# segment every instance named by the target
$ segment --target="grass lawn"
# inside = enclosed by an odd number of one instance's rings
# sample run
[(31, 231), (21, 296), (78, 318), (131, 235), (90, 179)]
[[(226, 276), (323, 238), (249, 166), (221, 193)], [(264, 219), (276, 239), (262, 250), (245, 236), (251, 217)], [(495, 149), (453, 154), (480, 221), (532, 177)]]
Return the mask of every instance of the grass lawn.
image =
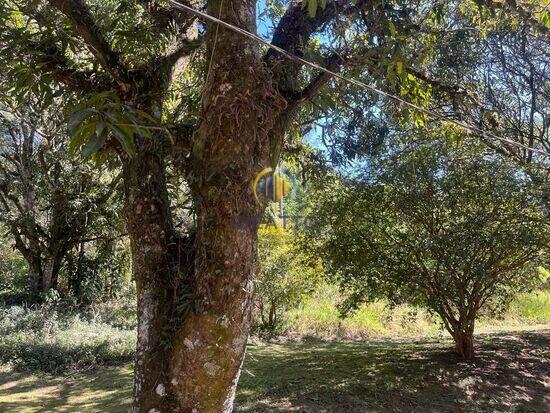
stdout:
[[(242, 412), (419, 412), (550, 412), (550, 330), (508, 333), (486, 334), (477, 336), (477, 360), (472, 364), (459, 363), (449, 351), (450, 343), (447, 339), (372, 340), (367, 342), (323, 342), (315, 340), (282, 344), (250, 344), (239, 387), (236, 410)], [(118, 367), (111, 367), (65, 377), (7, 372), (0, 373), (0, 412), (127, 412), (130, 405), (132, 372), (130, 364)]]

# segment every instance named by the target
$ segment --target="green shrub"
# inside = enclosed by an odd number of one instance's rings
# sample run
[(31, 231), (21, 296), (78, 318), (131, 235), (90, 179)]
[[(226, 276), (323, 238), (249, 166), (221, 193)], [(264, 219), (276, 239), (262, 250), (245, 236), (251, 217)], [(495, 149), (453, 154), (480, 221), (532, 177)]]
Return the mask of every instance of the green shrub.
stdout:
[[(25, 292), (27, 281), (28, 266), (25, 260), (21, 254), (15, 250), (9, 241), (0, 235), (0, 302), (4, 302), (8, 303), (20, 301), (25, 297)], [(0, 232), (4, 228), (0, 226)]]
[(89, 311), (92, 313), (93, 317), (105, 323), (117, 328), (127, 330), (133, 330), (137, 324), (136, 300), (134, 290), (128, 290), (123, 292), (118, 298), (106, 301), (92, 306)]
[(1, 310), (0, 319), (0, 363), (11, 365), (14, 369), (25, 370), (36, 370), (55, 373), (88, 369), (101, 365), (110, 365), (128, 361), (132, 358), (135, 347), (135, 332), (130, 330), (123, 330), (97, 320), (88, 321), (75, 314), (64, 314), (55, 309), (44, 306), (34, 309), (15, 306)]
[(260, 268), (256, 282), (254, 327), (260, 334), (268, 336), (280, 333), (289, 311), (297, 307), (314, 291), (320, 280), (321, 269), (320, 265), (311, 266), (304, 262), (304, 258), (294, 246), (295, 242), (295, 236), (291, 231), (275, 226), (262, 226), (259, 231), (259, 254)]
[(323, 338), (337, 338), (354, 339), (377, 335), (397, 335), (404, 336), (434, 334), (439, 331), (439, 326), (431, 316), (425, 311), (404, 305), (391, 308), (383, 301), (378, 301), (361, 306), (355, 313), (346, 317), (341, 317), (338, 306), (342, 299), (336, 286), (324, 284), (315, 292), (311, 298), (298, 308), (290, 311), (284, 330), (291, 335), (313, 336)]

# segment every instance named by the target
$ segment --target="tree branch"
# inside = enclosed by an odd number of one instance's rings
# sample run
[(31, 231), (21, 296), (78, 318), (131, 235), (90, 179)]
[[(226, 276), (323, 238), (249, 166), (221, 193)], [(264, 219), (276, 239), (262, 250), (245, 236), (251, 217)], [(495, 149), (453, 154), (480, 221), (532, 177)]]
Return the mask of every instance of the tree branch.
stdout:
[(109, 86), (106, 81), (104, 86), (101, 82), (93, 71), (80, 71), (74, 68), (72, 63), (63, 54), (63, 53), (52, 44), (45, 47), (36, 43), (29, 41), (26, 46), (31, 50), (36, 52), (36, 61), (46, 73), (51, 74), (57, 82), (64, 84), (70, 89), (74, 91), (92, 92), (102, 87), (105, 88)]
[(163, 57), (161, 59), (161, 65), (169, 69), (173, 68), (181, 59), (190, 55), (191, 54), (202, 45), (204, 41), (204, 37), (201, 36), (195, 39), (182, 39), (179, 44), (178, 47)]
[(113, 78), (125, 93), (130, 87), (127, 70), (120, 58), (120, 54), (112, 50), (106, 39), (102, 35), (100, 29), (94, 20), (87, 6), (83, 0), (49, 0), (50, 4), (60, 10), (63, 14), (69, 18), (77, 32), (79, 33), (91, 52), (97, 59), (101, 65)]
[[(321, 72), (311, 80), (309, 84), (298, 93), (288, 96), (287, 101), (288, 101), (287, 110), (293, 110), (294, 107), (300, 105), (315, 96), (320, 89), (334, 77), (330, 74), (325, 72)], [(325, 59), (325, 68), (333, 72), (339, 72), (346, 63), (346, 60), (341, 53), (334, 53)]]
[[(344, 0), (333, 0), (326, 3), (325, 9), (319, 9), (314, 17), (310, 17), (306, 8), (304, 8), (301, 0), (293, 0), (285, 13), (279, 22), (273, 36), (272, 44), (299, 56), (303, 56), (303, 48), (308, 42), (312, 35), (319, 30), (326, 24), (335, 19), (337, 15), (349, 14), (349, 9), (348, 2)], [(279, 54), (276, 50), (270, 49), (263, 58), (268, 62)], [(360, 4), (352, 7), (356, 10), (359, 10)]]

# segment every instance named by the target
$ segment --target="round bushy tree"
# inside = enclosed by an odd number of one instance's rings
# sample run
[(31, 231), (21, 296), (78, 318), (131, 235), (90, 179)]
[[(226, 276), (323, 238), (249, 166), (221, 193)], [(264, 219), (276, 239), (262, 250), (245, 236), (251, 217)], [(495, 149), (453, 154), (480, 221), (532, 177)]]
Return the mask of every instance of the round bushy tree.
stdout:
[(315, 192), (315, 211), (317, 226), (308, 228), (308, 245), (323, 257), (327, 270), (336, 276), (349, 295), (346, 308), (352, 308), (371, 298), (384, 296), (393, 301), (405, 301), (426, 307), (439, 315), (455, 342), (457, 351), (464, 360), (471, 360), (474, 354), (473, 343), (474, 323), (483, 307), (500, 312), (515, 293), (530, 287), (537, 276), (535, 267), (548, 260), (549, 223), (548, 210), (537, 196), (528, 178), (503, 161), (467, 148), (452, 149), (444, 144), (434, 143), (416, 149), (403, 156), (392, 157), (381, 164), (372, 163), (368, 177), (360, 182), (344, 183), (338, 179)]

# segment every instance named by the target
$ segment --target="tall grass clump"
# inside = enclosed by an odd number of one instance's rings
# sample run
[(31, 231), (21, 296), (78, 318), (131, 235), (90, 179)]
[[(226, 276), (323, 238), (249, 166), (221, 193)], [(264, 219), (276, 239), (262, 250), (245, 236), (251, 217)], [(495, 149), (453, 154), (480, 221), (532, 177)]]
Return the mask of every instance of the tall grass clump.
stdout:
[(320, 287), (302, 306), (289, 312), (284, 330), (288, 335), (311, 336), (322, 338), (362, 339), (371, 336), (397, 335), (401, 336), (424, 335), (432, 335), (440, 331), (440, 327), (436, 320), (424, 311), (407, 305), (391, 307), (381, 300), (361, 306), (355, 313), (342, 317), (338, 309), (338, 305), (342, 299), (336, 286), (324, 284)]
[(528, 293), (524, 293), (518, 294), (512, 302), (510, 307), (506, 315), (507, 317), (515, 319), (524, 323), (528, 323), (541, 324), (550, 323), (550, 290), (539, 290)]

